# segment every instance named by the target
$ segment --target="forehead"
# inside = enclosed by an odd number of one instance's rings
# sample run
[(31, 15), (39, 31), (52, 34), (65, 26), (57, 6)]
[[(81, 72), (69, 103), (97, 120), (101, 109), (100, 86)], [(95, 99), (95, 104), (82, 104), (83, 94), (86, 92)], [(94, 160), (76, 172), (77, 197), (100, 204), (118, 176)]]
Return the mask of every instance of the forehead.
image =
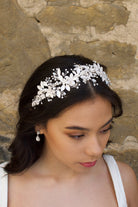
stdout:
[(55, 120), (56, 122), (56, 120), (61, 123), (65, 125), (75, 124), (83, 125), (84, 127), (85, 123), (87, 125), (95, 123), (104, 124), (104, 122), (108, 121), (112, 116), (112, 109), (111, 105), (109, 101), (99, 96), (97, 96), (93, 99), (87, 100), (76, 104), (68, 108), (61, 113)]

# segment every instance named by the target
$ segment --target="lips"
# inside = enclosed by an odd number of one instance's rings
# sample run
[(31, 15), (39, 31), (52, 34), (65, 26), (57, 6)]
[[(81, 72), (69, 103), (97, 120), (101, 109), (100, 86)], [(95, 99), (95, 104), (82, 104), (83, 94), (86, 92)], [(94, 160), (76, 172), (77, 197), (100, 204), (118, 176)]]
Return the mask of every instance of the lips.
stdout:
[(91, 167), (95, 166), (95, 165), (97, 161), (93, 161), (95, 162), (88, 162), (80, 163), (82, 166), (87, 167)]

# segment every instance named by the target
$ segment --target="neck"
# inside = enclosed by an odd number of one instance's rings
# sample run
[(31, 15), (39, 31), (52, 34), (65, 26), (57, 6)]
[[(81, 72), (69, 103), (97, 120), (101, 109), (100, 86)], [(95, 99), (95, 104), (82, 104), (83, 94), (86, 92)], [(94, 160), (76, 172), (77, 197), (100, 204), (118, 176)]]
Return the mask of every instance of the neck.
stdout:
[(36, 165), (39, 170), (39, 172), (43, 174), (44, 175), (52, 177), (59, 180), (62, 179), (70, 179), (76, 177), (80, 176), (78, 175), (80, 174), (76, 172), (72, 169), (67, 166), (66, 166), (63, 164), (58, 160), (53, 157), (51, 152), (49, 152), (46, 150), (44, 150), (41, 157), (40, 158), (36, 163)]
[(96, 176), (99, 168), (102, 162), (102, 159), (100, 159), (95, 167), (90, 170), (89, 168), (87, 172), (87, 170), (82, 172), (75, 171), (75, 170), (65, 165), (58, 160), (53, 157), (52, 153), (47, 150), (44, 150), (41, 157), (40, 158), (33, 166), (32, 169), (35, 174), (40, 177), (41, 176), (45, 177), (49, 177), (57, 181), (77, 180), (81, 178), (85, 178), (94, 175), (94, 177)]

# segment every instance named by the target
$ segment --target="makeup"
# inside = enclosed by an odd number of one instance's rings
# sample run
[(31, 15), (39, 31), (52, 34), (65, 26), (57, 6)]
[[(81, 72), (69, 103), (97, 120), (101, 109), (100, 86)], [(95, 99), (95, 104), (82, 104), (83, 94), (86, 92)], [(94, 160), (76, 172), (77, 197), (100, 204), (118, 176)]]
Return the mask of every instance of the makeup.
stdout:
[(97, 161), (93, 161), (95, 162), (87, 162), (79, 163), (83, 166), (89, 168), (95, 166)]

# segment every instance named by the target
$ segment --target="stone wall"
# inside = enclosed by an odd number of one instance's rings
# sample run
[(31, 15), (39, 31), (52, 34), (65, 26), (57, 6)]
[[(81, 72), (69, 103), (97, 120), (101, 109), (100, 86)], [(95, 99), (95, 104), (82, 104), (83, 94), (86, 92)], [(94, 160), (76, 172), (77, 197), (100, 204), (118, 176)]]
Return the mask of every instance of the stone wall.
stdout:
[(138, 158), (137, 154), (138, 150), (138, 129), (137, 125), (138, 113), (137, 103), (138, 99), (138, 13), (138, 1), (136, 0), (47, 0), (4, 0), (0, 2), (0, 101), (0, 161), (8, 160), (10, 156), (7, 151), (7, 148), (14, 136), (15, 126), (17, 119), (17, 107), (19, 95), (25, 82), (34, 69), (45, 60), (52, 56), (67, 54), (81, 54), (108, 66), (108, 73), (111, 80), (113, 89), (117, 91), (122, 98), (124, 107), (124, 115), (116, 121), (111, 137), (112, 143), (106, 151), (112, 154), (118, 159), (130, 164), (133, 168), (138, 176)]

